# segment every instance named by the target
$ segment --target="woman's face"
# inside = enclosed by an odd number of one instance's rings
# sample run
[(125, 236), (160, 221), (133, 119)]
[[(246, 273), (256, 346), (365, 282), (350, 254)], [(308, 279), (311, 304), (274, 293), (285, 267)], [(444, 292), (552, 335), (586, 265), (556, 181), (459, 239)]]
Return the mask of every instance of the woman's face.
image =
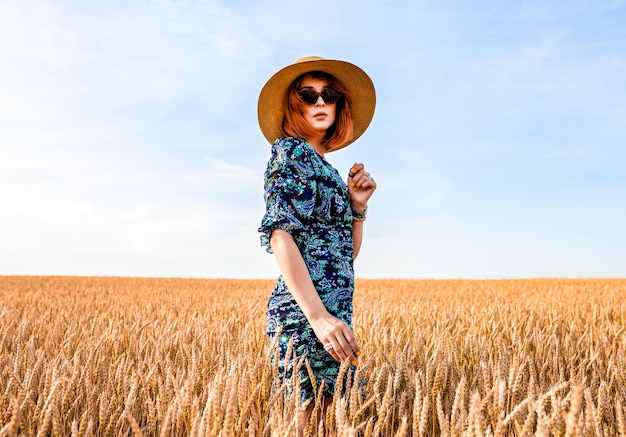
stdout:
[[(302, 102), (302, 107), (303, 115), (305, 119), (313, 129), (321, 134), (325, 134), (326, 130), (334, 124), (336, 113), (336, 103), (330, 104), (326, 103), (321, 96), (318, 96), (316, 102), (310, 105)], [(302, 81), (298, 90), (308, 90), (320, 93), (325, 89), (329, 87), (328, 82), (324, 79), (320, 79), (310, 76), (306, 76)]]

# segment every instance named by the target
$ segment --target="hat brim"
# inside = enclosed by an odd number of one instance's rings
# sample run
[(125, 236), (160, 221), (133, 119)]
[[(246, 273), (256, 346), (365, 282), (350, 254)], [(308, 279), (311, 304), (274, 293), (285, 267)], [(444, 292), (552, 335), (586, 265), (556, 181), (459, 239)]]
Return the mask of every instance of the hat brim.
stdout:
[(376, 102), (375, 88), (371, 79), (362, 69), (355, 65), (344, 61), (327, 59), (315, 57), (307, 57), (299, 60), (275, 73), (263, 87), (259, 96), (257, 112), (259, 124), (262, 132), (269, 143), (273, 144), (276, 139), (283, 136), (283, 122), (285, 110), (286, 93), (291, 83), (297, 78), (303, 74), (314, 71), (321, 71), (330, 74), (339, 80), (347, 89), (352, 99), (353, 135), (350, 140), (333, 148), (335, 150), (342, 148), (352, 143), (364, 133), (373, 118)]

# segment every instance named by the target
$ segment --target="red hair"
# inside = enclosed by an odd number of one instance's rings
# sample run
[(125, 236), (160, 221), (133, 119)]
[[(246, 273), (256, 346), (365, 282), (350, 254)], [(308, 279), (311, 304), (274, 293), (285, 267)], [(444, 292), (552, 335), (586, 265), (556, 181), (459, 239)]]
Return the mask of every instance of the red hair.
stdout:
[(326, 80), (330, 86), (344, 95), (336, 103), (336, 107), (335, 122), (327, 130), (322, 143), (330, 151), (344, 144), (352, 138), (353, 134), (353, 121), (351, 107), (351, 98), (346, 87), (337, 79), (333, 76), (327, 73), (319, 71), (314, 71), (305, 73), (293, 81), (287, 91), (286, 98), (285, 113), (283, 123), (283, 133), (287, 136), (296, 136), (304, 139), (315, 136), (316, 132), (305, 119), (303, 115), (303, 108), (305, 104), (297, 92), (304, 78), (310, 76), (316, 79)]

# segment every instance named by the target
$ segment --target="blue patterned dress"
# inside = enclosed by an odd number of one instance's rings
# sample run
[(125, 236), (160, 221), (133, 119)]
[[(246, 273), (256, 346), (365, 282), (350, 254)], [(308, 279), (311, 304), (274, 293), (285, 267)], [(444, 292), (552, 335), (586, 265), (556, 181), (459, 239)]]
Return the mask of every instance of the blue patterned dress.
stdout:
[[(352, 327), (352, 305), (354, 285), (353, 254), (352, 213), (347, 185), (336, 170), (316, 152), (305, 140), (296, 137), (278, 138), (272, 147), (272, 155), (265, 172), (265, 191), (266, 211), (259, 229), (261, 233), (261, 244), (272, 254), (269, 237), (274, 229), (282, 229), (291, 234), (307, 266), (314, 285), (322, 301), (329, 312)], [(297, 358), (306, 357), (314, 376), (314, 382), (304, 365), (298, 373), (302, 401), (315, 396), (315, 390), (324, 382), (323, 396), (333, 396), (340, 364), (323, 347), (285, 284), (281, 275), (269, 299), (267, 312), (269, 337), (273, 338), (280, 328), (281, 334), (278, 340), (279, 370), (281, 375), (292, 376), (293, 360), (285, 357), (290, 339), (294, 339), (293, 348)]]

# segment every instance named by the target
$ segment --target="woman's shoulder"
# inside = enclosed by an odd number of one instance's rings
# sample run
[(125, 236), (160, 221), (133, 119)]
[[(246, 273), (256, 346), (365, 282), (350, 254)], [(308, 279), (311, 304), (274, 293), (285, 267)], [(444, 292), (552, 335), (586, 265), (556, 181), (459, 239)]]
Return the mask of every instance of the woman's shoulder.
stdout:
[(311, 153), (311, 146), (303, 139), (299, 137), (280, 137), (282, 138), (277, 138), (272, 147), (272, 155), (282, 156), (285, 159), (301, 161), (308, 158)]

